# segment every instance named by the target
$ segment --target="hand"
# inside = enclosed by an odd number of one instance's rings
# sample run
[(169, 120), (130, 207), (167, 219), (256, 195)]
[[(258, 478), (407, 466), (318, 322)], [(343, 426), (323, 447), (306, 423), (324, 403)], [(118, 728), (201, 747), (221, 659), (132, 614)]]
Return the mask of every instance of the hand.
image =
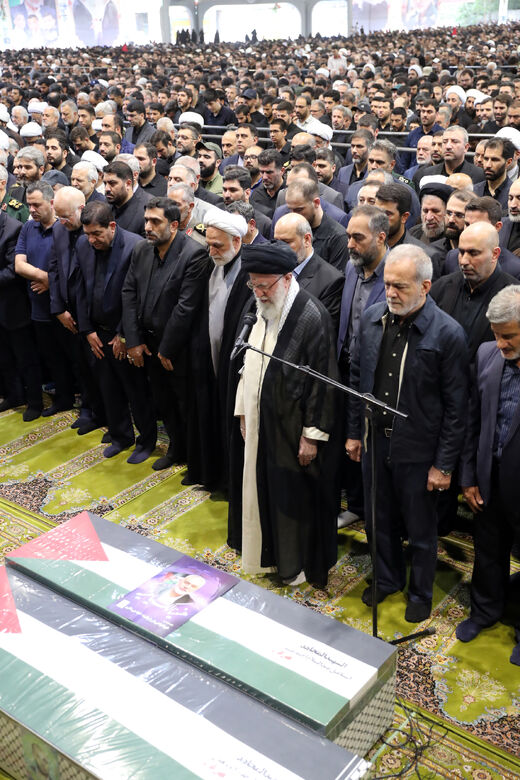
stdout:
[(38, 294), (42, 294), (48, 290), (48, 282), (40, 281), (32, 281), (30, 285), (32, 291)]
[(173, 371), (173, 366), (170, 360), (166, 358), (160, 353), (158, 353), (158, 357), (160, 361), (163, 368), (168, 371)]
[(64, 327), (68, 329), (75, 334), (78, 332), (76, 327), (76, 323), (71, 314), (67, 311), (57, 315), (57, 318)]
[(142, 344), (137, 346), (127, 349), (127, 356), (130, 363), (137, 367), (144, 367), (144, 355), (151, 356), (151, 353), (146, 344)]
[(483, 507), (484, 503), (479, 490), (479, 486), (470, 486), (468, 487), (463, 487), (462, 489), (464, 498), (474, 513), (478, 513), (483, 511)]
[(513, 254), (515, 254), (515, 255), (520, 257), (520, 248), (513, 250)]
[(239, 419), (240, 419), (240, 431), (242, 436), (245, 442), (246, 436), (246, 429), (245, 416), (241, 415)]
[(362, 445), (361, 440), (347, 439), (345, 445), (345, 449), (347, 454), (352, 461), (357, 462), (361, 462)]
[(317, 445), (313, 440), (301, 435), (299, 444), (298, 459), (300, 466), (305, 467), (309, 465), (316, 458), (317, 452)]
[(104, 359), (103, 345), (96, 332), (92, 332), (87, 335), (87, 340), (96, 358), (100, 359)]
[(450, 486), (451, 482), (451, 476), (446, 476), (434, 466), (429, 468), (427, 483), (427, 490), (431, 492), (435, 490), (442, 492), (447, 490)]
[(120, 336), (116, 334), (109, 344), (112, 348), (114, 357), (118, 360), (124, 360), (127, 355), (126, 344), (122, 341)]

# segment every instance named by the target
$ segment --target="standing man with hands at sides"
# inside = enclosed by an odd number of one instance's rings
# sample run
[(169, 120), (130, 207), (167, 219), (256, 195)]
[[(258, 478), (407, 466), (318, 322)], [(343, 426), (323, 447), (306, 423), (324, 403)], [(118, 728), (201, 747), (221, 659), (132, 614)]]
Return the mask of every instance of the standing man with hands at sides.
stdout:
[(168, 452), (154, 462), (152, 467), (157, 471), (186, 460), (187, 392), (188, 343), (200, 309), (209, 262), (207, 254), (203, 247), (178, 230), (180, 215), (179, 209), (167, 198), (151, 198), (146, 205), (144, 221), (147, 240), (141, 242), (135, 247), (122, 290), (123, 315), (122, 319), (129, 362), (138, 369), (145, 367), (159, 417), (164, 423), (169, 439)]
[[(411, 570), (405, 619), (410, 622), (421, 622), (430, 616), (437, 554), (436, 492), (447, 490), (463, 444), (468, 393), (468, 358), (463, 328), (440, 309), (428, 295), (431, 286), (432, 262), (419, 246), (401, 245), (387, 254), (384, 271), (386, 302), (369, 307), (362, 316), (357, 347), (351, 366), (351, 385), (360, 392), (369, 393), (407, 414), (407, 420), (382, 412), (375, 412), (378, 502), (376, 524), (377, 602), (405, 588), (406, 568), (402, 544), (403, 531), (408, 538), (411, 557)], [(363, 407), (358, 401), (349, 399), (346, 451), (353, 460), (362, 462), (365, 497), (366, 528), (370, 536), (371, 522), (371, 438), (363, 452), (362, 442), (366, 433)], [(361, 598), (366, 605), (372, 606), (372, 589), (367, 587)]]
[[(501, 289), (491, 301), (487, 310), (487, 316), (496, 340), (482, 344), (476, 358), (476, 379), (472, 389), (467, 436), (462, 458), (461, 479), (464, 496), (475, 516), (474, 533), (475, 560), (471, 584), (471, 602), (470, 617), (457, 626), (456, 635), (461, 642), (473, 641), (484, 628), (490, 627), (500, 620), (505, 609), (509, 586), (511, 550), (520, 526), (520, 497), (518, 475), (520, 449), (520, 286), (511, 285)], [(520, 665), (520, 621), (517, 614), (514, 624), (516, 643), (510, 658), (511, 664)]]

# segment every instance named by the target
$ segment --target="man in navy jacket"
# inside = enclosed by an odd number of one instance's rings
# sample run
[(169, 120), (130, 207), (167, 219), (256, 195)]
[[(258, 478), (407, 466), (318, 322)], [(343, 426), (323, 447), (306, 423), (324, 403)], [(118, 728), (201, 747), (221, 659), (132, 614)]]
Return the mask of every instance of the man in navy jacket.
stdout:
[[(362, 393), (369, 393), (409, 415), (404, 419), (380, 412), (375, 414), (378, 502), (376, 530), (378, 580), (376, 597), (378, 601), (405, 587), (406, 568), (401, 539), (403, 534), (408, 537), (411, 557), (411, 570), (405, 619), (411, 622), (421, 622), (430, 615), (437, 553), (436, 491), (447, 490), (463, 444), (468, 393), (468, 360), (464, 331), (451, 317), (440, 310), (428, 295), (431, 284), (432, 262), (418, 246), (402, 245), (391, 251), (385, 260), (384, 277), (387, 302), (373, 305), (362, 315), (357, 348), (351, 364), (351, 385)], [(347, 454), (357, 462), (362, 456), (362, 441), (365, 437), (363, 410), (358, 402), (349, 400)], [(371, 467), (371, 446), (368, 442), (362, 458), (366, 515), (370, 515)], [(363, 595), (364, 604), (372, 604), (372, 591), (368, 588)], [(372, 525), (368, 517), (367, 530)]]

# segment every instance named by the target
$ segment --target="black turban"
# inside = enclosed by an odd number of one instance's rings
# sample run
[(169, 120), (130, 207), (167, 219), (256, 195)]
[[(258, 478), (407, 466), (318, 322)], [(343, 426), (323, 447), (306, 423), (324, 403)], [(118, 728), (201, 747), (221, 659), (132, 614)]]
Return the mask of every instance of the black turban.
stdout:
[(291, 249), (289, 245), (281, 241), (272, 241), (250, 245), (243, 245), (241, 255), (241, 268), (247, 272), (259, 274), (284, 274), (291, 273), (299, 263), (295, 252)]
[(422, 202), (423, 197), (429, 195), (438, 197), (446, 204), (453, 193), (457, 191), (450, 186), (442, 183), (432, 183), (434, 182), (425, 184), (420, 190), (419, 197)]

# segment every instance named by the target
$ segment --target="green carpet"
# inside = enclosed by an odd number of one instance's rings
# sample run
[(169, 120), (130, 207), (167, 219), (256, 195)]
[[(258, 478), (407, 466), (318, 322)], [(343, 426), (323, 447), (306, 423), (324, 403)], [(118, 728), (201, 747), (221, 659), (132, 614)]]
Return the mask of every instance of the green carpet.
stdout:
[[(476, 778), (518, 778), (520, 774), (520, 668), (508, 663), (514, 640), (513, 629), (502, 623), (484, 632), (471, 644), (458, 643), (454, 634), (455, 625), (469, 613), (468, 583), (472, 565), (471, 539), (460, 534), (441, 541), (431, 620), (437, 634), (400, 647), (397, 691), (407, 710), (397, 707), (393, 728), (371, 753), (376, 763), (375, 776), (415, 776), (415, 763), (422, 777)], [(185, 470), (178, 467), (156, 473), (151, 468), (151, 459), (137, 466), (126, 464), (129, 450), (109, 460), (103, 459), (99, 430), (81, 437), (69, 427), (75, 416), (72, 412), (26, 424), (22, 422), (20, 410), (0, 414), (0, 558), (10, 550), (84, 508), (223, 569), (242, 575), (239, 557), (225, 545), (227, 506), (220, 496), (180, 484)], [(365, 534), (359, 525), (339, 532), (339, 560), (331, 574), (328, 591), (318, 591), (307, 585), (295, 590), (280, 587), (274, 579), (266, 577), (247, 578), (261, 585), (371, 634), (371, 611), (359, 600), (371, 567)], [(388, 641), (415, 629), (404, 620), (405, 597), (395, 593), (379, 609), (379, 635)], [(158, 446), (157, 455), (165, 451), (164, 439)]]

